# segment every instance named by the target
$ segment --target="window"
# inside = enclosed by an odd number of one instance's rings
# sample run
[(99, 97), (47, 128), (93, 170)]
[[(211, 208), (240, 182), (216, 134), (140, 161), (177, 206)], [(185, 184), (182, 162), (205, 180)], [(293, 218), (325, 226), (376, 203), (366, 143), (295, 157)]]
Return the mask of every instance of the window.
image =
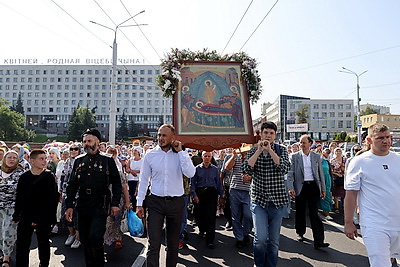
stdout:
[(338, 112), (338, 116), (339, 118), (343, 118), (343, 112)]
[(330, 128), (332, 128), (332, 129), (336, 127), (336, 122), (335, 124), (336, 121), (335, 120), (331, 120), (330, 123)]
[(343, 107), (343, 104), (338, 104), (338, 109), (343, 109), (344, 105)]
[(152, 75), (152, 70), (148, 70), (148, 75)]
[(144, 100), (139, 100), (139, 105), (144, 105)]
[(327, 120), (322, 120), (321, 123), (321, 128), (326, 129), (327, 127)]
[(314, 112), (314, 119), (317, 119), (319, 116), (319, 112)]
[(140, 93), (139, 96), (140, 98), (144, 98), (144, 93)]
[(352, 121), (348, 120), (346, 122), (346, 128), (348, 129), (352, 128)]
[(346, 112), (346, 118), (351, 118), (351, 112)]
[(321, 104), (321, 109), (327, 109), (327, 104)]
[(325, 118), (323, 119), (327, 118), (327, 112), (322, 112), (322, 118)]
[(329, 113), (330, 115), (329, 116), (330, 118), (334, 118), (335, 116), (335, 112), (331, 112)]
[(352, 105), (350, 104), (346, 104), (346, 109), (352, 109)]
[(141, 77), (140, 80), (140, 82), (144, 82), (145, 81), (143, 77)]
[(335, 104), (330, 104), (330, 109), (335, 109)]
[(147, 81), (149, 83), (153, 82), (152, 81), (152, 78), (148, 78)]
[(140, 70), (140, 74), (143, 75), (145, 74), (145, 70)]
[(339, 120), (338, 123), (338, 128), (343, 128), (343, 120)]

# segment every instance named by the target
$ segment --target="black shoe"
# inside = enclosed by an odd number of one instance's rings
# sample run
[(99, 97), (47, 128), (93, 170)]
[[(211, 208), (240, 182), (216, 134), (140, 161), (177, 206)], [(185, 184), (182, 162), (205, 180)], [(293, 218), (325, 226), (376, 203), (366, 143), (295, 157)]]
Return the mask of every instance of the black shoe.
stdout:
[(305, 237), (304, 239), (303, 235), (298, 235), (297, 238), (298, 241), (301, 242), (305, 241)]
[(329, 243), (325, 243), (321, 242), (322, 243), (314, 243), (314, 248), (317, 249), (329, 247), (330, 245)]
[(238, 249), (242, 249), (244, 245), (244, 242), (239, 240), (237, 240), (235, 245)]
[(209, 243), (211, 244), (207, 244), (207, 247), (210, 249), (214, 249), (215, 247), (213, 243)]
[(200, 238), (204, 238), (204, 232), (199, 232), (198, 237)]
[(251, 242), (251, 240), (249, 236), (247, 234), (245, 237), (244, 235), (243, 244), (245, 245), (249, 245)]
[(225, 226), (225, 230), (229, 231), (232, 230), (232, 226), (228, 221)]

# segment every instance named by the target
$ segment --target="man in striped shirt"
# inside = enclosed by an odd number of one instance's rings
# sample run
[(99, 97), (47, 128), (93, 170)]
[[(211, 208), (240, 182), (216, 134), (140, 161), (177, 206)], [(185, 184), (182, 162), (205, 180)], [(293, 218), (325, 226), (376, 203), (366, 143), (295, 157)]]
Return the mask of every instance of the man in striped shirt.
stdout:
[(226, 163), (225, 166), (225, 170), (232, 170), (232, 175), (230, 183), (230, 188), (229, 192), (231, 209), (232, 213), (232, 221), (233, 231), (236, 241), (236, 247), (240, 249), (245, 245), (247, 245), (250, 243), (250, 239), (249, 235), (251, 231), (253, 222), (252, 221), (252, 217), (250, 209), (250, 192), (251, 177), (246, 175), (247, 176), (242, 176), (242, 172), (241, 167), (243, 160), (246, 158), (247, 152), (244, 152), (238, 155), (235, 150), (232, 155)]

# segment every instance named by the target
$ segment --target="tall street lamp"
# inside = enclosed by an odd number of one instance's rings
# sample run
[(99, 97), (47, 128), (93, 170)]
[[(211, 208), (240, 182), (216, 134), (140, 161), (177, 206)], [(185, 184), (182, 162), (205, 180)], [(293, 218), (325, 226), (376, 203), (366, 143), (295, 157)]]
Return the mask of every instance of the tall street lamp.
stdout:
[(117, 25), (116, 25), (114, 29), (96, 22), (90, 21), (92, 23), (111, 30), (114, 32), (114, 39), (112, 49), (113, 49), (112, 64), (112, 80), (111, 95), (110, 108), (109, 131), (109, 141), (111, 145), (115, 145), (116, 122), (116, 116), (117, 112), (116, 103), (116, 93), (118, 85), (117, 82), (117, 46), (116, 37), (118, 28), (121, 27), (139, 26), (145, 24), (128, 25), (122, 26), (124, 23), (145, 12), (144, 10), (130, 17), (124, 21)]
[(351, 70), (344, 67), (341, 68), (344, 70), (339, 70), (339, 72), (341, 72), (351, 74), (356, 76), (357, 78), (357, 132), (358, 142), (361, 146), (361, 126), (362, 126), (360, 118), (360, 112), (361, 114), (360, 108), (360, 104), (359, 89), (360, 89), (359, 82), (359, 77), (368, 71), (366, 70), (364, 71), (359, 74)]

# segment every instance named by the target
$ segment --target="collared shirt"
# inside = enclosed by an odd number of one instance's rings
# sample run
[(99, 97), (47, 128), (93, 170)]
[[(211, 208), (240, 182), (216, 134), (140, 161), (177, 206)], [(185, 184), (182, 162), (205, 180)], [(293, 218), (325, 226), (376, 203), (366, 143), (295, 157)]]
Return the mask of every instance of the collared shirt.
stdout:
[(196, 171), (194, 176), (192, 177), (190, 190), (192, 195), (193, 196), (197, 196), (196, 191), (197, 188), (211, 187), (216, 188), (218, 192), (220, 197), (222, 198), (223, 196), (223, 190), (221, 180), (219, 176), (219, 172), (217, 167), (215, 165), (211, 164), (207, 167), (205, 167), (203, 163), (202, 163), (197, 166), (196, 167)]
[(302, 158), (304, 170), (304, 181), (314, 181), (314, 179), (312, 171), (311, 160), (311, 153), (307, 154), (309, 155), (304, 154), (302, 150), (300, 150), (300, 154), (302, 155)]
[[(249, 158), (256, 152), (257, 148), (254, 148), (250, 150), (242, 166), (243, 173), (252, 176), (251, 193), (251, 201), (259, 205), (264, 208), (267, 206), (267, 202), (272, 201), (276, 207), (286, 204), (288, 201), (287, 192), (285, 186), (284, 175), (288, 172), (290, 165), (288, 154), (286, 147), (280, 145), (280, 164), (275, 164), (270, 154), (264, 155), (261, 153), (253, 167), (249, 166), (248, 163)], [(273, 145), (272, 147), (273, 151), (275, 148)]]
[(157, 147), (146, 154), (144, 158), (140, 173), (137, 201), (138, 201), (137, 205), (142, 206), (149, 185), (150, 183), (150, 193), (161, 197), (170, 196), (181, 196), (184, 194), (183, 181), (183, 175), (189, 178), (193, 177), (195, 173), (195, 167), (194, 167), (187, 151), (173, 152), (172, 149), (166, 152), (162, 150), (158, 145)]

